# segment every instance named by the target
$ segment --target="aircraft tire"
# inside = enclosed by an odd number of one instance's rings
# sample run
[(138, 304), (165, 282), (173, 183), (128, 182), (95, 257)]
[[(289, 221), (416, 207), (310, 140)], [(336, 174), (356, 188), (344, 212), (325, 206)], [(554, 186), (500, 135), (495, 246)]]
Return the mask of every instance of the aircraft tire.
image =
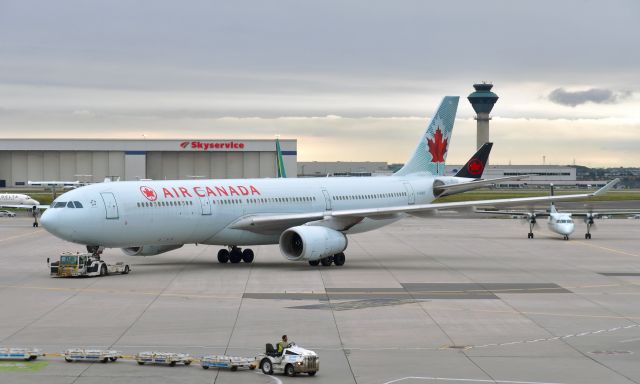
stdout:
[(336, 266), (343, 266), (346, 260), (345, 254), (342, 252), (339, 253), (333, 256), (333, 261)]
[(254, 259), (254, 252), (250, 249), (247, 248), (242, 251), (242, 260), (246, 263), (252, 263)]
[(238, 248), (232, 248), (232, 249), (229, 253), (229, 261), (234, 264), (235, 264), (239, 263), (242, 259), (242, 251)]
[(217, 256), (219, 263), (221, 263), (223, 264), (228, 262), (229, 260), (229, 251), (226, 249), (220, 249)]
[(319, 260), (322, 265), (323, 266), (327, 267), (331, 265), (333, 261), (333, 256), (328, 256)]
[(309, 265), (314, 266), (318, 266), (320, 264), (320, 260), (310, 260), (308, 261)]

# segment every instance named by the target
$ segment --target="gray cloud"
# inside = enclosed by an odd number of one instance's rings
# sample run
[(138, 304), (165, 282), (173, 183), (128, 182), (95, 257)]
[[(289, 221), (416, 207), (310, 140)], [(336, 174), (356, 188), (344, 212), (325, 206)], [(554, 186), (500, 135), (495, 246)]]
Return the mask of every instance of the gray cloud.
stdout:
[(557, 104), (574, 107), (589, 102), (600, 104), (614, 104), (630, 96), (630, 92), (617, 92), (607, 89), (592, 88), (584, 91), (576, 91), (574, 92), (568, 91), (563, 88), (557, 88), (548, 95), (549, 100)]

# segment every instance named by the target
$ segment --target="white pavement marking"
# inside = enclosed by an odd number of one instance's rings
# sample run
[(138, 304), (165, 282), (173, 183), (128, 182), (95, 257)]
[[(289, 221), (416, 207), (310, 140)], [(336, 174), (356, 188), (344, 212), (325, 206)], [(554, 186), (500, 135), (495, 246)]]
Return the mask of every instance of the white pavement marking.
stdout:
[(640, 338), (634, 338), (630, 339), (622, 340), (619, 342), (624, 343), (632, 342), (636, 341), (640, 341)]
[(260, 375), (268, 377), (271, 381), (276, 383), (277, 384), (283, 384), (283, 382), (277, 377), (270, 375), (266, 375), (260, 371), (258, 371), (257, 369), (256, 374), (260, 374)]
[[(547, 341), (555, 341), (561, 339), (567, 339), (573, 337), (580, 337), (599, 334), (605, 332), (613, 332), (621, 330), (628, 329), (640, 326), (640, 324), (634, 324), (626, 326), (622, 326), (606, 329), (602, 329), (594, 331), (586, 331), (581, 333), (575, 334), (571, 334), (546, 338), (516, 341), (508, 342), (497, 344), (488, 344), (472, 346), (468, 346), (464, 349), (474, 349), (485, 348), (495, 346), (506, 346), (527, 343), (533, 343)], [(636, 338), (632, 339), (620, 341), (623, 342), (640, 341), (640, 338)]]
[(403, 378), (397, 379), (390, 381), (385, 382), (384, 384), (390, 384), (400, 382), (406, 380), (443, 381), (468, 382), (495, 383), (514, 384), (561, 384), (563, 383), (551, 382), (546, 382), (524, 381), (501, 380), (481, 379), (450, 378), (440, 377), (405, 377)]

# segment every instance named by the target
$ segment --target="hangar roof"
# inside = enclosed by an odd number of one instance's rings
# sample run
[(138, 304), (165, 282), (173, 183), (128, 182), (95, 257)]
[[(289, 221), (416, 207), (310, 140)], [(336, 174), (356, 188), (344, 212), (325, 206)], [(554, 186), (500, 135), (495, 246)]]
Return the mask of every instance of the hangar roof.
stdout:
[[(143, 140), (135, 139), (53, 139), (0, 139), (0, 151), (134, 151), (147, 152), (152, 151), (203, 152), (234, 152), (275, 151), (275, 140), (220, 139), (149, 139)], [(297, 139), (280, 139), (282, 151), (297, 151)]]

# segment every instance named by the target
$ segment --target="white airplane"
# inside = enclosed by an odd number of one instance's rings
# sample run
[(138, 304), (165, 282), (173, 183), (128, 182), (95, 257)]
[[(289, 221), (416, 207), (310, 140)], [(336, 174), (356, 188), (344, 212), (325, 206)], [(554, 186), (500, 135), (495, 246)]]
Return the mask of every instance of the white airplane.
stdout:
[[(543, 217), (547, 217), (547, 226), (550, 231), (563, 236), (563, 240), (569, 240), (570, 235), (574, 232), (575, 228), (574, 217), (580, 217), (584, 220), (586, 227), (585, 239), (592, 239), (591, 229), (594, 224), (594, 220), (605, 215), (633, 215), (638, 213), (637, 211), (619, 210), (612, 210), (593, 212), (593, 210), (588, 210), (564, 212), (559, 212), (552, 202), (547, 211), (537, 211), (533, 210), (525, 211), (510, 210), (504, 211), (498, 211), (476, 210), (476, 212), (489, 214), (519, 216), (525, 218), (529, 224), (529, 229), (528, 238), (533, 240), (534, 236), (533, 230), (537, 222), (537, 218)], [(551, 196), (554, 196), (554, 188), (551, 184)]]
[(41, 207), (39, 202), (28, 195), (24, 194), (14, 193), (0, 193), (0, 207), (7, 208), (26, 208), (31, 209), (35, 206), (37, 207)]
[(28, 185), (32, 186), (36, 186), (54, 188), (63, 188), (72, 189), (82, 185), (81, 181), (57, 181), (27, 181)]
[[(254, 252), (250, 249), (241, 250), (240, 246), (278, 244), (282, 255), (289, 261), (307, 261), (312, 265), (344, 265), (349, 234), (373, 230), (397, 221), (408, 215), (427, 216), (435, 210), (488, 205), (517, 205), (526, 202), (545, 202), (586, 198), (606, 192), (616, 180), (594, 193), (559, 196), (443, 203), (431, 203), (438, 195), (458, 193), (486, 186), (513, 177), (487, 180), (443, 175), (459, 97), (448, 96), (444, 98), (433, 118), (418, 142), (415, 152), (403, 167), (391, 177), (239, 179), (214, 180), (134, 181), (95, 184), (81, 187), (61, 195), (42, 216), (41, 223), (52, 234), (66, 240), (85, 245), (89, 251), (99, 253), (103, 247), (122, 248), (125, 254), (133, 256), (150, 256), (173, 250), (190, 243), (227, 246), (218, 252), (218, 262), (253, 262)], [(476, 171), (479, 164), (473, 164), (470, 169)]]

